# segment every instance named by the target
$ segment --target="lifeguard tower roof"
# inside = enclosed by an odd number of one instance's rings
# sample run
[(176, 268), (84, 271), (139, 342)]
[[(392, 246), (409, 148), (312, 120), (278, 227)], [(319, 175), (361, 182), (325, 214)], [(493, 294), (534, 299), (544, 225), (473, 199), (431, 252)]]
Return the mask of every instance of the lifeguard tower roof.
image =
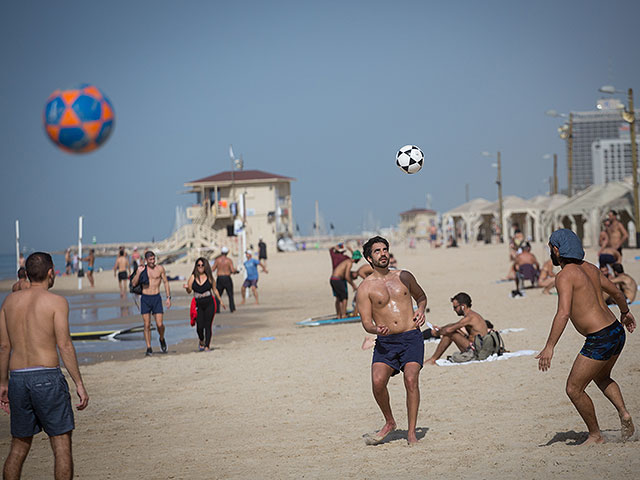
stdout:
[(297, 179), (290, 177), (288, 177), (259, 170), (239, 170), (235, 171), (226, 171), (210, 176), (184, 183), (185, 187), (196, 186), (203, 186), (203, 184), (215, 184), (219, 186), (230, 184), (233, 182), (250, 183), (256, 182), (257, 183), (263, 182), (267, 180), (271, 182), (276, 182), (280, 181), (285, 182), (295, 181)]

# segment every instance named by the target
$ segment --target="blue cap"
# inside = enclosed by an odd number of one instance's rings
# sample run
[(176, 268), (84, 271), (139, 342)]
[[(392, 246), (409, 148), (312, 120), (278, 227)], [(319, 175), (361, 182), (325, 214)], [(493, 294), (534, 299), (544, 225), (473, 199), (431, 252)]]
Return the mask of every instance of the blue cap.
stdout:
[(575, 233), (569, 229), (563, 228), (565, 229), (560, 229), (553, 232), (549, 239), (549, 243), (553, 246), (557, 247), (559, 251), (559, 256), (563, 258), (568, 258), (580, 260), (583, 260), (585, 253), (583, 249), (581, 241)]

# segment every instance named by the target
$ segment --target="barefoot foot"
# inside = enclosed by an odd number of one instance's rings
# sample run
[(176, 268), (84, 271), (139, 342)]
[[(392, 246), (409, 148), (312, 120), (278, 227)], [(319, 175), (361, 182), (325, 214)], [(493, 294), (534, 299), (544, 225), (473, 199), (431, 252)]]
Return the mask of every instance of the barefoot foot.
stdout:
[(627, 440), (632, 437), (635, 431), (635, 428), (633, 424), (631, 416), (628, 414), (625, 416), (621, 417), (621, 438), (623, 442)]
[(367, 445), (377, 445), (383, 442), (386, 437), (393, 431), (395, 430), (396, 426), (395, 422), (391, 422), (393, 423), (388, 423), (384, 425), (382, 429), (377, 432), (366, 434), (364, 436), (366, 446)]
[(367, 350), (371, 348), (375, 345), (375, 338), (373, 337), (365, 337), (365, 338), (361, 346), (362, 350)]
[(590, 434), (585, 441), (581, 444), (580, 445), (582, 446), (594, 444), (600, 444), (604, 443), (604, 438), (600, 435), (602, 434), (592, 435)]

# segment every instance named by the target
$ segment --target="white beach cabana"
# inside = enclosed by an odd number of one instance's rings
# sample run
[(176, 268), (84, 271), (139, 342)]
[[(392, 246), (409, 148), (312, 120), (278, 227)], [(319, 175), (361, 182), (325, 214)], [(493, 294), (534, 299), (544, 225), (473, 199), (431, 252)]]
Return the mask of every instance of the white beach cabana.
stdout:
[(560, 204), (550, 208), (544, 213), (542, 221), (544, 236), (548, 237), (556, 228), (570, 228), (581, 238), (585, 246), (594, 247), (598, 245), (598, 238), (602, 220), (609, 210), (617, 211), (621, 222), (626, 226), (630, 234), (630, 239), (635, 239), (636, 228), (633, 222), (633, 196), (630, 178), (628, 181), (612, 182), (602, 185), (593, 185), (582, 191)]
[(484, 198), (476, 198), (444, 213), (443, 216), (443, 224), (448, 224), (452, 222), (455, 226), (455, 232), (460, 225), (463, 230), (465, 238), (472, 241), (476, 240), (479, 229), (483, 222), (482, 214), (483, 208), (492, 203)]

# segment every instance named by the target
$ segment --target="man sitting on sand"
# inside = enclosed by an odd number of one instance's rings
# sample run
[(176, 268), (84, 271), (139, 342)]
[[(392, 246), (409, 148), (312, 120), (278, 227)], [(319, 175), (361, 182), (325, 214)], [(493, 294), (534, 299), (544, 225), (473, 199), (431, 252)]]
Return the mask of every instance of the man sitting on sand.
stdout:
[(635, 299), (637, 294), (637, 284), (635, 280), (630, 276), (624, 272), (623, 266), (620, 264), (616, 264), (612, 265), (614, 277), (610, 279), (612, 283), (619, 287), (626, 299), (628, 303), (632, 303)]
[(622, 257), (620, 253), (616, 249), (612, 247), (607, 245), (602, 247), (598, 253), (598, 262), (600, 266), (612, 265), (618, 263), (622, 262)]
[(531, 252), (531, 248), (530, 243), (526, 242), (522, 244), (522, 251), (515, 259), (513, 268), (515, 275), (516, 289), (512, 293), (512, 297), (519, 296), (523, 296), (522, 291), (524, 288), (524, 281), (529, 280), (535, 287), (537, 284), (540, 268), (536, 257)]
[(25, 267), (20, 267), (17, 272), (18, 280), (17, 282), (13, 284), (12, 289), (12, 293), (20, 290), (26, 289), (30, 287), (30, 283), (27, 277), (27, 272)]
[(488, 330), (487, 323), (481, 315), (471, 309), (472, 302), (470, 296), (464, 292), (460, 292), (450, 299), (452, 304), (452, 308), (457, 315), (463, 318), (457, 322), (446, 325), (441, 328), (434, 326), (431, 330), (432, 337), (440, 337), (441, 339), (434, 353), (425, 363), (429, 365), (436, 365), (436, 361), (440, 358), (451, 344), (455, 343), (460, 352), (469, 352), (469, 361), (474, 358), (473, 343), (476, 335), (484, 336), (488, 334)]
[[(586, 338), (585, 344), (574, 362), (566, 383), (566, 392), (588, 428), (588, 438), (582, 445), (605, 442), (599, 427), (593, 403), (585, 389), (593, 381), (617, 410), (621, 423), (621, 436), (623, 441), (629, 439), (635, 431), (631, 416), (625, 406), (620, 387), (611, 377), (611, 372), (623, 348), (626, 337), (623, 324), (631, 334), (637, 325), (621, 291), (593, 265), (584, 261), (584, 251), (580, 240), (575, 233), (568, 229), (559, 229), (550, 236), (549, 243), (553, 264), (562, 268), (556, 277), (556, 287), (558, 294), (558, 306), (545, 347), (536, 357), (539, 361), (539, 370), (544, 371), (549, 370), (556, 345), (570, 319), (578, 332)], [(604, 302), (599, 291), (604, 291), (613, 297), (620, 310), (620, 323)]]
[(540, 275), (538, 279), (538, 287), (543, 288), (542, 294), (550, 294), (551, 289), (555, 287), (555, 274), (553, 270), (553, 265), (551, 260), (547, 260), (543, 265), (540, 271)]

